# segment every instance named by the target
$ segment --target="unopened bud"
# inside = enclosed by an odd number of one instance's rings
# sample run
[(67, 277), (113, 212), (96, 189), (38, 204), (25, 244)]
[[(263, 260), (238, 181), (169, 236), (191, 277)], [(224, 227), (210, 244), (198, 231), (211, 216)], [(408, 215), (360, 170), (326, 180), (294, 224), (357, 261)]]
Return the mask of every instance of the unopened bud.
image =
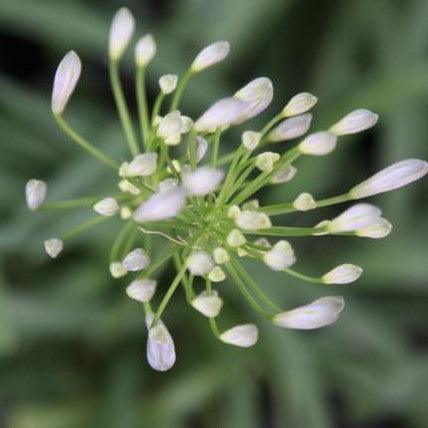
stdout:
[(293, 179), (294, 177), (297, 173), (297, 168), (290, 164), (286, 164), (278, 169), (275, 174), (272, 178), (271, 182), (274, 184), (280, 184), (285, 183)]
[(44, 241), (44, 246), (47, 254), (52, 258), (56, 258), (60, 253), (63, 249), (63, 241), (60, 239), (56, 238), (52, 238)]
[(280, 155), (278, 153), (270, 152), (265, 152), (258, 155), (257, 154), (256, 160), (256, 164), (257, 168), (264, 172), (271, 172), (273, 169), (275, 161), (276, 162), (280, 159)]
[(152, 328), (151, 326), (154, 317), (151, 313), (146, 318), (146, 323), (149, 330), (147, 344), (147, 361), (152, 368), (158, 371), (166, 371), (172, 368), (176, 360), (176, 355), (174, 342), (169, 332), (163, 322), (160, 319)]
[(122, 263), (124, 267), (127, 271), (133, 271), (131, 272), (139, 271), (147, 267), (150, 263), (150, 259), (146, 252), (141, 248), (137, 248), (132, 251), (126, 255)]
[(26, 203), (28, 208), (33, 211), (38, 209), (44, 202), (46, 197), (47, 190), (47, 186), (45, 182), (40, 180), (34, 179), (30, 179), (26, 184), (25, 192), (26, 196)]
[(226, 239), (229, 246), (234, 247), (239, 247), (245, 244), (246, 243), (246, 239), (244, 235), (238, 229), (234, 229), (228, 234)]
[(210, 292), (203, 292), (195, 298), (193, 299), (191, 303), (193, 307), (205, 316), (209, 318), (213, 318), (218, 316), (223, 305), (223, 302), (216, 291), (212, 291)]
[(298, 210), (301, 211), (307, 211), (316, 208), (317, 205), (315, 200), (314, 199), (311, 194), (307, 193), (301, 193), (293, 202), (293, 207)]
[(360, 267), (352, 264), (343, 264), (338, 266), (322, 276), (322, 282), (326, 284), (347, 284), (351, 283), (355, 281), (360, 277), (364, 270)]
[(225, 59), (229, 53), (230, 49), (230, 44), (226, 41), (218, 41), (204, 48), (196, 57), (192, 63), (191, 67), (192, 73), (197, 73)]
[(152, 60), (156, 53), (156, 42), (151, 34), (148, 34), (139, 39), (136, 45), (135, 50), (135, 58), (136, 64), (140, 67), (145, 67)]
[(127, 175), (132, 177), (136, 176), (140, 176), (145, 177), (150, 176), (156, 171), (158, 154), (155, 152), (149, 152), (151, 153), (146, 153), (135, 156), (133, 160), (129, 164), (127, 171)]
[(117, 202), (114, 198), (108, 197), (99, 201), (95, 204), (93, 206), (94, 211), (103, 216), (108, 217), (115, 215), (119, 210), (119, 206)]
[(135, 20), (128, 8), (121, 8), (116, 13), (114, 17), (110, 28), (109, 43), (109, 56), (111, 60), (119, 60), (123, 55), (132, 37), (135, 26)]
[(178, 80), (178, 76), (174, 74), (167, 74), (160, 77), (158, 82), (161, 90), (164, 94), (169, 94), (173, 92), (176, 89)]
[(336, 135), (331, 132), (325, 131), (321, 131), (316, 133), (312, 134), (307, 137), (297, 146), (300, 152), (304, 154), (309, 155), (322, 156), (331, 153), (335, 149), (336, 145), (337, 139)]
[(218, 188), (224, 177), (224, 173), (222, 169), (217, 169), (205, 166), (198, 168), (192, 172), (183, 176), (183, 184), (189, 195), (198, 196), (203, 196), (213, 192)]
[(115, 278), (119, 278), (125, 276), (127, 273), (127, 271), (123, 265), (122, 262), (116, 261), (112, 262), (111, 262), (109, 267), (111, 275)]
[(303, 92), (305, 93), (300, 93), (291, 98), (283, 110), (283, 116), (293, 116), (298, 115), (304, 113), (309, 110), (317, 103), (318, 99), (313, 95), (309, 93)]
[(164, 117), (160, 121), (157, 130), (157, 135), (164, 140), (166, 145), (178, 145), (181, 140), (181, 136), (182, 122), (180, 112), (176, 110), (169, 113)]
[(373, 205), (365, 203), (361, 203), (352, 206), (346, 210), (336, 218), (328, 222), (326, 226), (327, 230), (334, 233), (348, 232), (358, 230), (369, 226), (377, 222), (381, 214), (381, 210), (377, 207)]
[(213, 282), (219, 282), (224, 281), (226, 277), (225, 273), (221, 267), (217, 266), (215, 266), (208, 275), (208, 279), (212, 281)]
[(214, 259), (217, 264), (224, 264), (229, 262), (230, 261), (230, 257), (227, 251), (222, 247), (216, 247), (213, 251), (213, 255)]
[(131, 298), (137, 301), (142, 302), (147, 302), (151, 300), (156, 290), (157, 285), (157, 281), (150, 279), (142, 278), (144, 279), (137, 279), (131, 282), (126, 289), (126, 294)]
[(263, 255), (263, 260), (272, 270), (279, 271), (285, 270), (295, 263), (296, 259), (293, 249), (288, 241), (280, 240), (268, 251)]
[(268, 136), (268, 140), (272, 142), (277, 142), (289, 140), (297, 138), (305, 134), (308, 130), (310, 126), (312, 119), (312, 113), (307, 113), (287, 119), (281, 122)]
[(203, 251), (193, 251), (189, 256), (186, 261), (186, 265), (191, 274), (199, 276), (203, 276), (209, 273), (214, 267), (214, 263), (212, 258), (207, 252)]
[(242, 143), (245, 148), (250, 151), (253, 151), (259, 145), (261, 138), (261, 134), (260, 132), (250, 131), (245, 131), (242, 135)]
[(357, 133), (370, 128), (376, 124), (378, 120), (378, 115), (366, 109), (357, 109), (348, 114), (344, 117), (338, 122), (330, 128), (330, 131), (338, 135), (345, 135)]
[(225, 343), (236, 346), (245, 348), (255, 345), (258, 339), (258, 328), (253, 324), (245, 324), (236, 326), (224, 332), (220, 335), (220, 339)]
[(361, 237), (365, 237), (375, 239), (380, 239), (385, 237), (389, 235), (393, 227), (389, 221), (384, 218), (380, 217), (377, 221), (368, 226), (358, 230), (355, 232), (357, 236)]
[(272, 226), (271, 222), (269, 218), (265, 213), (256, 211), (243, 210), (240, 214), (236, 219), (237, 226), (244, 230), (254, 230), (267, 229)]

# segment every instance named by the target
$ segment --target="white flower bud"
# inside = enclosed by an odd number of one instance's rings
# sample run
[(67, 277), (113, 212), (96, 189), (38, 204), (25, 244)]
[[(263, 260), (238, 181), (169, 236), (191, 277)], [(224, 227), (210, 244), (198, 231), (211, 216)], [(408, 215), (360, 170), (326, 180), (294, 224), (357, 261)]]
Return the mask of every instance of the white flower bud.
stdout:
[(192, 73), (197, 73), (225, 59), (229, 53), (230, 49), (230, 44), (226, 41), (218, 41), (204, 48), (196, 57), (192, 63), (191, 67)]
[(123, 265), (122, 262), (116, 261), (110, 263), (109, 267), (111, 275), (115, 278), (119, 278), (125, 276), (127, 273), (127, 271)]
[(245, 324), (236, 326), (224, 332), (220, 336), (220, 340), (225, 343), (240, 347), (250, 347), (256, 344), (258, 337), (258, 328), (253, 324)]
[(52, 239), (45, 240), (44, 243), (45, 250), (48, 255), (52, 258), (56, 258), (63, 249), (63, 242), (61, 239), (55, 238), (50, 238)]
[(191, 274), (199, 276), (203, 276), (209, 273), (214, 267), (214, 262), (211, 256), (207, 252), (203, 251), (193, 251), (188, 257), (186, 261), (186, 265)]
[(240, 214), (235, 221), (238, 227), (244, 230), (254, 230), (267, 229), (272, 226), (271, 222), (269, 218), (265, 213), (261, 212), (254, 211), (248, 210), (243, 210)]
[(225, 128), (234, 123), (241, 117), (242, 113), (246, 107), (246, 103), (239, 99), (232, 97), (221, 99), (208, 108), (198, 119), (195, 123), (194, 127), (197, 132), (202, 132), (212, 133), (219, 129)]
[(118, 172), (118, 175), (121, 177), (127, 177), (128, 175), (129, 162), (122, 162), (120, 165)]
[(283, 121), (268, 135), (268, 140), (272, 142), (277, 142), (289, 140), (297, 138), (301, 136), (307, 132), (310, 126), (312, 119), (312, 114), (309, 113), (290, 118)]
[(280, 240), (268, 251), (263, 255), (263, 260), (272, 270), (279, 271), (285, 270), (295, 263), (296, 259), (294, 252), (289, 242), (284, 240)]
[(298, 115), (304, 113), (309, 110), (317, 103), (318, 99), (317, 97), (309, 93), (303, 92), (305, 93), (300, 93), (291, 98), (283, 110), (283, 116), (293, 116)]
[(151, 153), (146, 153), (135, 156), (133, 160), (130, 163), (127, 169), (127, 175), (131, 177), (139, 176), (146, 177), (152, 175), (156, 171), (158, 154), (155, 152), (149, 152)]
[(178, 187), (178, 180), (175, 178), (167, 178), (158, 183), (158, 187), (159, 191), (167, 190), (168, 189)]
[(349, 192), (353, 199), (358, 199), (397, 189), (421, 178), (428, 173), (428, 163), (422, 160), (416, 159), (408, 159), (397, 162), (382, 170), (363, 182), (353, 188)]
[(215, 266), (210, 272), (208, 275), (208, 279), (212, 281), (213, 282), (219, 282), (224, 281), (226, 277), (225, 273), (221, 267), (217, 266)]
[(36, 210), (44, 203), (46, 196), (47, 190), (47, 186), (45, 182), (40, 180), (34, 179), (30, 179), (26, 184), (25, 192), (26, 194), (26, 201), (27, 207), (31, 210)]
[(120, 212), (119, 214), (122, 219), (127, 220), (131, 218), (133, 213), (131, 209), (127, 206), (124, 206), (120, 208)]
[(253, 151), (259, 145), (261, 138), (261, 134), (260, 132), (250, 131), (244, 131), (242, 135), (242, 143), (245, 148), (250, 151)]
[(160, 120), (157, 130), (157, 136), (163, 139), (167, 145), (177, 145), (180, 143), (181, 139), (182, 120), (181, 118), (180, 111), (176, 110), (169, 113)]
[(344, 301), (342, 297), (338, 296), (331, 296), (321, 298), (307, 305), (299, 307), (295, 309), (275, 315), (273, 319), (273, 324), (283, 327), (297, 329), (314, 329), (326, 326), (332, 324), (337, 321), (339, 315), (344, 307)]
[(383, 238), (389, 235), (393, 227), (391, 223), (387, 220), (381, 217), (376, 220), (377, 221), (368, 226), (358, 230), (356, 230), (356, 235), (360, 237), (366, 237), (374, 239), (378, 239)]
[(238, 205), (233, 205), (228, 208), (227, 217), (233, 219), (237, 219), (241, 212), (241, 210)]
[(355, 231), (369, 226), (377, 222), (381, 214), (381, 210), (377, 207), (373, 205), (365, 203), (360, 203), (350, 207), (337, 217), (330, 221), (326, 225), (328, 231), (336, 233)]
[(124, 259), (122, 263), (125, 269), (132, 272), (139, 271), (147, 267), (150, 263), (150, 259), (146, 252), (141, 248), (137, 248), (127, 254)]
[(331, 153), (335, 149), (336, 145), (337, 139), (336, 135), (330, 132), (326, 131), (321, 131), (310, 135), (303, 140), (297, 147), (301, 153), (308, 155), (322, 156)]
[(74, 51), (69, 51), (61, 61), (56, 71), (53, 87), (51, 101), (51, 109), (54, 114), (62, 114), (75, 88), (81, 73), (81, 62), (78, 56)]
[(147, 279), (143, 278), (144, 279), (137, 279), (131, 282), (126, 289), (126, 294), (131, 298), (137, 301), (142, 302), (149, 302), (152, 298), (156, 290), (157, 285), (157, 281), (151, 279)]
[(136, 64), (140, 67), (144, 67), (151, 62), (156, 53), (156, 49), (157, 49), (155, 40), (151, 34), (148, 34), (139, 39), (136, 45), (135, 50), (135, 60)]
[(254, 244), (259, 246), (267, 248), (271, 248), (271, 244), (270, 243), (266, 238), (262, 237), (257, 239), (254, 242)]
[(198, 168), (192, 172), (183, 176), (183, 185), (187, 191), (189, 195), (198, 196), (203, 196), (210, 193), (215, 191), (224, 178), (224, 174), (223, 170), (204, 166)]
[(148, 314), (146, 318), (146, 324), (149, 330), (147, 344), (147, 361), (152, 368), (158, 371), (167, 371), (174, 366), (176, 359), (176, 354), (173, 340), (169, 332), (164, 324), (161, 320), (157, 321), (156, 325), (150, 328), (154, 317), (152, 314)]
[(94, 211), (103, 216), (108, 217), (115, 215), (119, 210), (119, 206), (117, 202), (114, 198), (108, 197), (99, 201), (93, 205), (93, 207)]
[(135, 26), (135, 20), (128, 8), (121, 8), (116, 13), (113, 18), (110, 29), (109, 40), (109, 56), (111, 60), (119, 60), (123, 55), (133, 35)]
[(366, 109), (357, 109), (348, 114), (344, 117), (338, 122), (330, 128), (330, 131), (339, 136), (343, 135), (347, 135), (357, 133), (370, 128), (376, 124), (378, 120), (378, 115)]
[(253, 200), (249, 200), (242, 204), (242, 208), (243, 210), (252, 211), (257, 211), (260, 207), (259, 200), (257, 199), (251, 199)]
[(138, 207), (133, 216), (134, 220), (140, 223), (161, 220), (174, 217), (178, 214), (185, 205), (186, 193), (182, 187), (175, 187), (160, 191), (154, 194), (147, 200)]
[(271, 172), (273, 169), (275, 161), (276, 162), (280, 159), (280, 155), (277, 153), (267, 151), (256, 156), (256, 167), (262, 171), (265, 172)]
[(237, 255), (240, 257), (244, 257), (248, 255), (248, 252), (242, 248), (240, 247), (238, 247), (236, 251), (237, 251)]
[(203, 292), (193, 299), (191, 303), (192, 306), (206, 317), (211, 318), (218, 316), (223, 305), (223, 301), (218, 295), (217, 291), (212, 291), (211, 293)]
[(316, 208), (317, 205), (315, 200), (314, 199), (311, 194), (307, 193), (301, 193), (293, 202), (293, 207), (298, 210), (301, 211), (307, 211)]
[(278, 170), (272, 178), (271, 182), (274, 184), (280, 184), (285, 183), (293, 179), (294, 177), (297, 173), (297, 168), (290, 164), (285, 164), (285, 165), (278, 169)]
[(190, 117), (182, 115), (181, 118), (182, 124), (181, 129), (181, 133), (184, 134), (188, 133), (190, 131), (194, 124), (193, 120)]
[(226, 239), (228, 245), (232, 247), (239, 247), (243, 245), (247, 242), (245, 236), (237, 229), (233, 229), (228, 235)]
[(125, 193), (129, 193), (135, 195), (139, 195), (141, 192), (139, 188), (135, 186), (130, 182), (128, 180), (124, 179), (125, 180), (121, 180), (118, 184), (119, 189), (123, 192)]
[(196, 150), (196, 161), (199, 162), (204, 158), (206, 153), (208, 149), (208, 143), (206, 139), (202, 137), (198, 136), (196, 138), (197, 145)]
[(229, 262), (230, 261), (230, 257), (227, 251), (222, 247), (216, 247), (213, 251), (213, 256), (216, 264), (224, 264)]
[(343, 264), (336, 267), (322, 276), (322, 282), (326, 284), (347, 284), (351, 283), (355, 281), (360, 277), (364, 270), (360, 267), (352, 264)]
[(173, 92), (176, 89), (178, 81), (178, 76), (174, 74), (167, 74), (160, 77), (158, 82), (161, 90), (164, 94), (169, 94)]
[(241, 123), (257, 115), (266, 109), (272, 101), (273, 95), (273, 86), (271, 80), (265, 77), (261, 77), (253, 80), (246, 85), (234, 94), (234, 98), (240, 99), (245, 102), (245, 108), (241, 113), (241, 117), (234, 123)]

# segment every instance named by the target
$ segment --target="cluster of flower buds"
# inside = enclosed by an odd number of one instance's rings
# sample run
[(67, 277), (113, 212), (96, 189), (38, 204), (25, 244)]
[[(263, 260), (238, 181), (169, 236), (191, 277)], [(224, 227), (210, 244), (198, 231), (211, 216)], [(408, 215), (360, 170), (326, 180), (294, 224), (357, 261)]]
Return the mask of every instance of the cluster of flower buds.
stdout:
[[(46, 252), (54, 259), (63, 249), (64, 243), (90, 227), (115, 218), (123, 223), (111, 248), (110, 271), (114, 278), (132, 276), (126, 288), (127, 295), (143, 306), (148, 331), (147, 360), (155, 370), (167, 370), (175, 364), (176, 352), (172, 337), (161, 318), (177, 288), (182, 287), (188, 304), (206, 318), (214, 336), (225, 343), (241, 347), (252, 347), (258, 340), (258, 327), (253, 324), (239, 324), (222, 330), (217, 323), (225, 302), (221, 296), (227, 294), (224, 281), (236, 286), (243, 298), (259, 314), (277, 326), (296, 329), (314, 329), (334, 323), (345, 306), (342, 297), (328, 296), (292, 310), (285, 310), (272, 301), (246, 270), (244, 259), (257, 261), (281, 275), (290, 275), (313, 284), (350, 284), (360, 277), (363, 269), (350, 263), (344, 263), (318, 276), (310, 276), (292, 269), (298, 260), (290, 241), (295, 236), (346, 235), (378, 239), (389, 235), (393, 226), (382, 216), (379, 208), (367, 203), (355, 203), (335, 218), (322, 221), (312, 227), (293, 227), (273, 224), (272, 217), (293, 212), (306, 211), (341, 203), (347, 203), (404, 186), (424, 176), (428, 171), (427, 161), (409, 159), (395, 163), (339, 196), (319, 200), (307, 192), (300, 193), (290, 202), (261, 207), (255, 195), (266, 186), (280, 185), (293, 179), (297, 172), (295, 163), (306, 156), (323, 156), (334, 152), (340, 137), (366, 130), (376, 124), (378, 115), (366, 109), (353, 110), (328, 129), (308, 134), (317, 97), (309, 93), (300, 93), (285, 103), (285, 107), (260, 129), (242, 129), (242, 139), (232, 153), (223, 153), (230, 144), (220, 145), (229, 128), (243, 124), (266, 109), (273, 99), (273, 85), (269, 78), (261, 77), (251, 81), (231, 95), (216, 101), (194, 120), (180, 113), (181, 96), (192, 77), (227, 58), (230, 48), (229, 43), (222, 41), (211, 44), (198, 54), (183, 75), (165, 74), (159, 78), (159, 94), (149, 110), (145, 87), (146, 70), (156, 53), (156, 42), (150, 33), (139, 39), (135, 47), (136, 87), (139, 127), (136, 131), (122, 88), (120, 78), (120, 62), (134, 35), (134, 17), (125, 7), (117, 12), (111, 26), (108, 53), (112, 88), (130, 157), (117, 163), (73, 129), (63, 116), (81, 74), (81, 61), (76, 53), (68, 52), (59, 65), (55, 77), (52, 95), (52, 111), (59, 126), (73, 141), (112, 170), (117, 177), (118, 187), (109, 194), (98, 197), (45, 203), (47, 187), (43, 181), (32, 179), (26, 185), (26, 198), (29, 209), (64, 209), (78, 207), (92, 208), (92, 215), (88, 221), (63, 234), (45, 241)], [(177, 273), (165, 291), (154, 278), (157, 270), (169, 262), (173, 263)]]

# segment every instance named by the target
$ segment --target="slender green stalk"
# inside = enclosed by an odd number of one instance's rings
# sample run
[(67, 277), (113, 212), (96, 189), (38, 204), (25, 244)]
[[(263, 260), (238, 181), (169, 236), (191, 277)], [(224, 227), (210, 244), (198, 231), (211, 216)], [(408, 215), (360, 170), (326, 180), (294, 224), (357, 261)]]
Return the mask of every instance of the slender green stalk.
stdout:
[(286, 269), (283, 271), (290, 275), (302, 280), (305, 281), (316, 284), (323, 284), (323, 282), (321, 278), (311, 277), (295, 271), (290, 269)]
[(57, 123), (62, 130), (76, 143), (89, 153), (100, 161), (113, 169), (117, 170), (119, 166), (117, 162), (111, 159), (106, 155), (98, 149), (96, 148), (80, 135), (76, 131), (70, 127), (63, 117), (59, 114), (55, 114), (54, 116)]
[(271, 228), (252, 231), (242, 231), (242, 233), (251, 235), (272, 236), (280, 236), (289, 237), (296, 236), (294, 237), (301, 236), (311, 236), (315, 235), (319, 233), (325, 232), (325, 228), (321, 227), (306, 228), (302, 227), (292, 227), (272, 226)]
[(235, 153), (236, 152), (232, 152), (219, 158), (218, 163), (219, 166), (221, 166), (225, 165), (229, 163), (234, 159)]
[(117, 258), (120, 258), (121, 249), (123, 246), (125, 242), (126, 238), (132, 229), (133, 225), (133, 221), (129, 220), (122, 228), (118, 234), (117, 235), (113, 244), (111, 248), (110, 255), (110, 261), (115, 261), (119, 259)]
[(193, 169), (196, 168), (197, 160), (196, 154), (197, 148), (196, 133), (194, 129), (192, 128), (189, 134), (188, 141), (188, 146), (187, 153), (189, 161), (190, 164)]
[(221, 128), (220, 128), (216, 131), (215, 136), (213, 141), (212, 154), (211, 161), (211, 165), (215, 168), (217, 167), (218, 159), (219, 145), (221, 134)]
[(120, 81), (119, 68), (119, 62), (112, 60), (109, 63), (109, 68), (111, 84), (113, 93), (115, 100), (116, 105), (119, 115), (126, 137), (131, 152), (135, 157), (139, 152), (139, 148), (137, 140), (133, 126), (131, 120), (129, 111), (123, 92), (122, 86)]
[(275, 116), (264, 126), (260, 132), (263, 138), (268, 132), (274, 126), (281, 120), (284, 118), (283, 113), (281, 112)]
[(137, 65), (136, 76), (136, 96), (139, 115), (140, 129), (143, 143), (147, 147), (148, 143), (149, 131), (149, 115), (148, 110), (146, 90), (145, 79), (145, 73), (146, 67)]
[(160, 91), (154, 103), (152, 112), (151, 119), (152, 127), (153, 127), (157, 116), (160, 114), (163, 101), (165, 97), (165, 94), (161, 91)]
[(89, 220), (82, 223), (64, 234), (61, 238), (64, 241), (69, 240), (77, 236), (84, 231), (108, 219), (108, 217), (100, 216), (96, 216), (96, 217), (89, 219)]
[[(194, 297), (194, 295), (191, 282), (186, 274), (185, 273), (182, 277), (181, 281), (185, 292), (186, 297), (186, 301), (190, 304)], [(183, 264), (178, 253), (174, 253), (174, 262), (177, 272), (181, 269)]]
[(54, 210), (69, 209), (87, 207), (92, 205), (103, 198), (100, 197), (84, 197), (82, 198), (73, 199), (69, 200), (57, 201), (44, 204), (38, 210)]
[(215, 318), (210, 318), (209, 321), (210, 327), (213, 334), (218, 338), (219, 338), (221, 334), (218, 328), (216, 323)]
[(183, 75), (180, 79), (170, 105), (170, 111), (176, 110), (178, 107), (182, 97), (185, 87), (186, 87), (189, 80), (193, 73), (192, 72), (190, 68), (183, 74)]

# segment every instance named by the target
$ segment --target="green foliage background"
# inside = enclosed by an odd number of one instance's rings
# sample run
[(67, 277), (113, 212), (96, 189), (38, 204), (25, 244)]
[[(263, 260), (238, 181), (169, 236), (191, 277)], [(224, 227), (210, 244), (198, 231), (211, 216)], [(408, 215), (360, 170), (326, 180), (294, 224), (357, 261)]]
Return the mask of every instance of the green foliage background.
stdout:
[[(0, 0), (0, 332), (0, 426), (19, 428), (120, 427), (225, 427), (288, 427), (292, 428), (375, 427), (424, 428), (428, 423), (428, 392), (427, 181), (374, 199), (395, 226), (392, 236), (380, 241), (339, 238), (299, 238), (294, 241), (300, 269), (316, 274), (345, 261), (363, 265), (365, 274), (357, 285), (320, 289), (250, 264), (248, 269), (283, 307), (290, 308), (326, 294), (343, 294), (348, 304), (338, 324), (317, 332), (283, 331), (255, 317), (226, 282), (221, 289), (228, 303), (222, 325), (256, 320), (262, 332), (258, 345), (250, 350), (235, 349), (215, 342), (204, 319), (187, 307), (180, 291), (164, 317), (176, 341), (179, 361), (171, 372), (155, 373), (145, 363), (145, 329), (142, 309), (123, 294), (125, 282), (112, 281), (105, 265), (115, 229), (104, 225), (74, 241), (56, 262), (49, 261), (41, 248), (44, 238), (60, 234), (90, 215), (87, 211), (29, 214), (24, 205), (23, 190), (26, 180), (32, 177), (47, 179), (51, 200), (103, 193), (115, 183), (111, 173), (81, 152), (59, 133), (50, 114), (50, 89), (55, 67), (66, 50), (76, 49), (84, 64), (83, 76), (67, 112), (70, 121), (97, 145), (118, 158), (125, 156), (125, 146), (112, 101), (105, 68), (107, 35), (111, 16), (119, 6), (128, 5), (138, 19), (139, 31), (155, 33), (159, 53), (150, 68), (150, 92), (153, 96), (160, 73), (182, 72), (197, 50), (212, 41), (225, 38), (233, 44), (229, 60), (193, 80), (185, 97), (185, 111), (195, 116), (216, 99), (231, 93), (252, 78), (265, 74), (274, 81), (276, 96), (271, 115), (292, 95), (305, 89), (317, 94), (320, 101), (315, 110), (315, 128), (329, 124), (354, 107), (367, 107), (381, 114), (377, 128), (356, 138), (347, 138), (330, 157), (300, 161), (297, 179), (262, 196), (265, 201), (288, 201), (304, 190), (321, 197), (335, 195), (391, 162), (410, 157), (427, 158), (428, 102), (428, 2), (424, 0), (199, 0), (153, 1)], [(336, 208), (284, 219), (284, 224), (309, 224), (337, 212)], [(131, 53), (123, 70), (129, 96), (133, 95)], [(165, 271), (160, 278), (160, 288), (166, 288), (172, 272)], [(248, 125), (254, 127), (270, 118), (268, 114)]]

